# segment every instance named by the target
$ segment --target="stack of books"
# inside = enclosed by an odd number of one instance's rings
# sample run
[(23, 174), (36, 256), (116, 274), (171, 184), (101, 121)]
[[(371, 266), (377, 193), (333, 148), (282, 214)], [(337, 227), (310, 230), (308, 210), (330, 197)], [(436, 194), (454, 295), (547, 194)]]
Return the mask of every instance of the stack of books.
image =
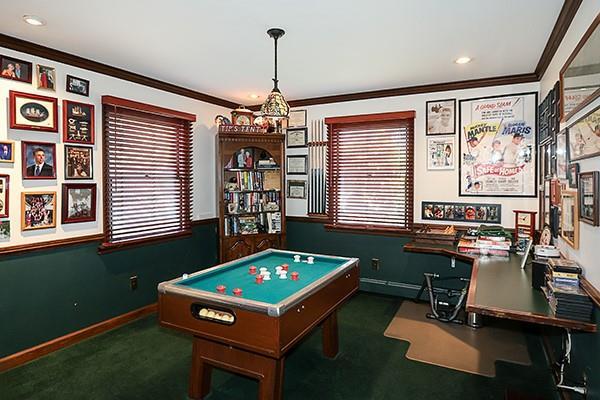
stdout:
[(544, 291), (549, 302), (550, 307), (556, 316), (559, 318), (571, 319), (584, 322), (590, 322), (592, 318), (593, 306), (592, 301), (585, 291), (580, 287), (580, 281), (582, 270), (580, 266), (575, 261), (564, 259), (549, 259), (548, 262), (547, 280), (546, 287)]
[(502, 236), (487, 236), (484, 235), (480, 236), (464, 236), (459, 240), (458, 247), (458, 251), (469, 254), (480, 255), (490, 255), (504, 257), (508, 257), (511, 245), (510, 239)]

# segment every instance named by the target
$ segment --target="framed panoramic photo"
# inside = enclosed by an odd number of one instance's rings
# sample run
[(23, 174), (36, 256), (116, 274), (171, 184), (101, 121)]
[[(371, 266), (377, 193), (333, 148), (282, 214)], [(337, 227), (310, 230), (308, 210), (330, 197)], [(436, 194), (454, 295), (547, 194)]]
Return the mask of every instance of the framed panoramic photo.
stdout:
[(304, 127), (302, 128), (287, 128), (286, 130), (287, 148), (298, 148), (307, 146), (308, 134), (308, 128)]
[(34, 142), (22, 141), (22, 175), (23, 179), (56, 179), (56, 144), (44, 142)]
[(61, 220), (63, 224), (96, 221), (96, 184), (62, 184), (62, 195)]
[(302, 180), (288, 180), (287, 183), (288, 184), (287, 189), (287, 198), (300, 199), (306, 199), (306, 181)]
[(14, 149), (15, 143), (12, 141), (4, 141), (0, 140), (0, 163), (10, 163), (14, 162)]
[(432, 220), (464, 222), (501, 223), (501, 204), (457, 203), (430, 201), (421, 202), (422, 212), (421, 216), (423, 220)]
[(0, 218), (5, 218), (9, 217), (9, 209), (10, 179), (10, 175), (1, 174), (0, 177)]
[(447, 100), (426, 101), (426, 116), (427, 114), (426, 131), (426, 135), (444, 135), (455, 134), (456, 108), (456, 99), (445, 99)]
[(287, 156), (287, 175), (307, 175), (307, 155), (300, 155), (298, 156)]
[(455, 148), (455, 136), (450, 136), (448, 137), (431, 137), (427, 138), (427, 152), (428, 162), (427, 166), (428, 170), (454, 170)]
[(584, 172), (579, 174), (579, 185), (578, 189), (579, 203), (579, 216), (581, 221), (594, 226), (600, 225), (600, 196), (599, 192), (600, 188), (600, 183), (599, 178), (600, 174), (597, 170), (592, 172)]
[(93, 179), (93, 149), (90, 147), (65, 145), (65, 159), (64, 163), (65, 167), (65, 179)]
[(32, 78), (33, 64), (30, 62), (21, 60), (14, 58), (8, 56), (0, 55), (0, 77), (2, 78), (14, 80), (26, 83), (32, 83)]
[(94, 144), (94, 130), (95, 122), (94, 105), (75, 102), (68, 100), (63, 100), (63, 142), (68, 143)]
[(571, 161), (594, 157), (600, 155), (600, 106), (583, 117), (568, 129), (568, 141)]
[(66, 91), (70, 93), (78, 94), (79, 95), (89, 97), (90, 84), (89, 80), (84, 79), (72, 76), (67, 74), (66, 79)]
[(23, 192), (21, 195), (21, 228), (23, 231), (40, 229), (52, 228), (56, 227), (56, 192)]
[(52, 91), (56, 91), (56, 72), (55, 68), (37, 64), (36, 66), (37, 88), (40, 89), (48, 90)]
[(10, 129), (34, 130), (41, 131), (58, 132), (58, 116), (57, 112), (58, 106), (58, 100), (55, 98), (14, 91), (9, 91)]
[(460, 138), (459, 143), (459, 196), (524, 197), (537, 197), (537, 160), (536, 156), (537, 102), (537, 93), (521, 93), (519, 94), (460, 100), (459, 115)]

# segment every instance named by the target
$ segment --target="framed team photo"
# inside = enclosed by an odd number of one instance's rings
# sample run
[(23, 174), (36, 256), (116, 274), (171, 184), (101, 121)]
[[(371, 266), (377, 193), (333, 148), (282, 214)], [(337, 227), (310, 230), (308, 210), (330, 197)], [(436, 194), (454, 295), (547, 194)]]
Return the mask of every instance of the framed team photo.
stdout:
[(62, 224), (96, 221), (96, 184), (62, 184), (62, 195), (61, 220)]
[(56, 179), (56, 146), (54, 143), (40, 142), (34, 142), (22, 141), (22, 175), (23, 179)]
[(58, 106), (58, 100), (55, 98), (14, 91), (9, 91), (9, 98), (10, 129), (17, 129), (56, 132), (58, 131), (58, 116), (57, 112)]
[(93, 179), (93, 149), (90, 147), (65, 145), (65, 179)]
[(9, 79), (31, 84), (32, 82), (33, 63), (6, 56), (0, 54), (0, 77), (5, 79)]
[(460, 100), (459, 113), (459, 196), (522, 197), (537, 197), (537, 140), (536, 136), (537, 126), (537, 93), (521, 93), (511, 95), (497, 96)]
[(426, 114), (427, 118), (426, 123), (426, 135), (444, 135), (455, 134), (456, 110), (456, 99), (445, 99), (447, 100), (426, 101)]
[(68, 100), (63, 100), (63, 142), (68, 143), (94, 144), (94, 125), (95, 121), (94, 112), (94, 105), (81, 103)]
[(55, 68), (38, 64), (36, 65), (37, 87), (39, 89), (49, 90), (52, 91), (56, 91), (56, 72)]
[(9, 201), (10, 179), (10, 175), (1, 174), (0, 177), (0, 218), (5, 218), (9, 217)]
[(14, 162), (14, 149), (15, 143), (11, 141), (0, 141), (0, 163), (10, 163)]
[(78, 94), (79, 95), (89, 97), (90, 84), (89, 80), (84, 79), (72, 76), (67, 74), (66, 79), (66, 91), (70, 93)]
[(448, 137), (431, 137), (427, 138), (427, 152), (428, 162), (427, 166), (428, 170), (454, 170), (455, 150), (455, 136), (450, 136)]
[(21, 228), (23, 231), (32, 230), (52, 228), (56, 227), (56, 192), (23, 192), (21, 199)]

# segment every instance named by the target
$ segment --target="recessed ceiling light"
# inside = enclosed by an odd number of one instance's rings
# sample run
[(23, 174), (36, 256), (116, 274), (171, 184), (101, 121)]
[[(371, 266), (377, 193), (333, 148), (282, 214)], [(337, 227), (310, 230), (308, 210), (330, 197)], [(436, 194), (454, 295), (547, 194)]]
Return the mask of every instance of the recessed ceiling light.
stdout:
[(41, 18), (37, 16), (33, 15), (23, 15), (23, 20), (27, 23), (34, 26), (42, 26), (46, 25), (46, 21)]
[(254, 99), (258, 99), (260, 96), (256, 94), (249, 94), (249, 98)]
[(472, 61), (473, 60), (469, 57), (461, 57), (455, 60), (456, 65), (457, 64), (466, 64)]

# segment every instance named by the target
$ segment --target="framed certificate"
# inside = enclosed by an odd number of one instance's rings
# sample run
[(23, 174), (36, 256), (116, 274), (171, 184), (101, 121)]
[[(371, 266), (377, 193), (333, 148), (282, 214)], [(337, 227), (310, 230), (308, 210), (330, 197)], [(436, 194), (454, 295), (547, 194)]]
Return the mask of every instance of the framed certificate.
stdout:
[(297, 156), (287, 156), (287, 175), (307, 175), (307, 155), (299, 155)]
[(306, 110), (291, 110), (289, 114), (288, 125), (289, 128), (299, 127), (303, 127), (307, 126), (307, 114)]
[(304, 127), (302, 128), (289, 128), (286, 130), (287, 136), (286, 134), (287, 140), (287, 147), (290, 148), (306, 147), (308, 138), (308, 128)]
[(288, 180), (287, 191), (287, 198), (300, 199), (306, 199), (306, 181), (302, 180)]

